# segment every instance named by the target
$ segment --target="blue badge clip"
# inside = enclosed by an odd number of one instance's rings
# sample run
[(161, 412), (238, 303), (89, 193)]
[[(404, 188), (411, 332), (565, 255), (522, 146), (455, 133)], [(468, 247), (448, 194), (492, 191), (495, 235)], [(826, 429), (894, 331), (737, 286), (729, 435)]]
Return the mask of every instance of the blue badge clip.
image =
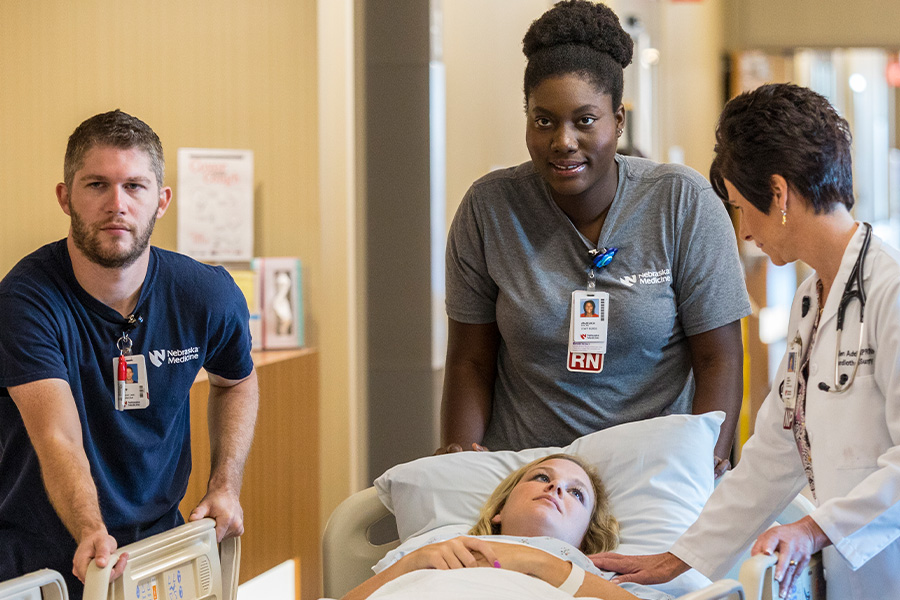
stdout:
[(599, 269), (604, 267), (611, 263), (614, 256), (618, 251), (618, 248), (611, 248), (597, 250), (591, 261), (591, 267)]

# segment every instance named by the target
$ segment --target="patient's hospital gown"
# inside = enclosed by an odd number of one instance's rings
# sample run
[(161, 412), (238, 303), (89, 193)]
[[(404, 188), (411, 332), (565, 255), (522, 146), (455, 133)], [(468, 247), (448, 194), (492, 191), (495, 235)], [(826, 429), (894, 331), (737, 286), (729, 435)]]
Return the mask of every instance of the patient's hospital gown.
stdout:
[[(494, 600), (513, 599), (534, 599), (549, 600), (571, 598), (571, 596), (540, 580), (520, 573), (503, 569), (478, 568), (445, 571), (421, 570), (406, 574), (383, 586), (369, 598), (397, 600), (427, 597), (437, 600), (464, 598), (468, 600), (490, 599)], [(597, 569), (586, 555), (572, 545), (552, 537), (526, 537), (493, 535), (476, 537), (494, 542), (528, 545), (542, 550), (579, 566), (586, 571), (610, 580), (615, 574)], [(388, 554), (372, 568), (377, 573), (387, 568), (404, 556), (428, 544), (441, 542), (464, 534), (459, 526), (447, 526), (413, 538)], [(620, 585), (624, 589), (644, 600), (672, 600), (671, 596), (647, 586), (628, 583)], [(427, 592), (427, 596), (420, 595)]]

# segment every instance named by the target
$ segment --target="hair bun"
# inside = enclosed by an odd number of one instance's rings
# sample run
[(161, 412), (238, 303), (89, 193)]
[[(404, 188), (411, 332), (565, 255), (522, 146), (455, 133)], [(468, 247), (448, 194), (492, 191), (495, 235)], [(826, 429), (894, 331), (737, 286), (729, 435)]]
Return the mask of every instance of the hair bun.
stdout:
[(623, 68), (631, 63), (633, 54), (633, 40), (623, 29), (616, 14), (606, 5), (585, 0), (562, 0), (532, 23), (523, 40), (523, 52), (529, 60), (536, 53), (544, 49), (567, 44), (584, 45), (609, 55)]

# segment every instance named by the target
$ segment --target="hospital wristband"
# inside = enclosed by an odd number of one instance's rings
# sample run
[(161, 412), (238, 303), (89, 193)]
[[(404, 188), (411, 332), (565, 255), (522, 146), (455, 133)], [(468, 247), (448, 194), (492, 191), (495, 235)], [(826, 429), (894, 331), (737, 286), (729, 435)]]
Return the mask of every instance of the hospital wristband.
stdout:
[(567, 578), (558, 588), (561, 591), (574, 596), (582, 585), (585, 577), (585, 570), (571, 562), (572, 568)]

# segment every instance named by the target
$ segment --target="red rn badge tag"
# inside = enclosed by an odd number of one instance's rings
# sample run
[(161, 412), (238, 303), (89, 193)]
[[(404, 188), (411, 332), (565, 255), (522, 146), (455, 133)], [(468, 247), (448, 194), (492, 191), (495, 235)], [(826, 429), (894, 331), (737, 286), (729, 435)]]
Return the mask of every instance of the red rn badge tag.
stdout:
[(569, 371), (578, 372), (587, 372), (598, 373), (602, 371), (604, 354), (596, 353), (568, 352), (567, 366)]

